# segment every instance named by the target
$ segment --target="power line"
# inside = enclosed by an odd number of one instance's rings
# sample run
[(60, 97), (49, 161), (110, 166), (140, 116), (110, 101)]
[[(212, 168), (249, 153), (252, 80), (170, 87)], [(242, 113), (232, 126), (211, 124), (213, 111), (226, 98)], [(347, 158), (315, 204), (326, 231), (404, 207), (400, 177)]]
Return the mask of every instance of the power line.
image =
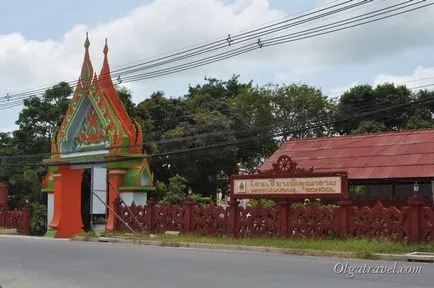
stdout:
[[(404, 13), (417, 9), (423, 8), (423, 7), (432, 5), (433, 4), (430, 4), (420, 7), (410, 10), (399, 13), (400, 14)], [(406, 7), (409, 6), (408, 4)], [(379, 14), (375, 15), (378, 16), (378, 15)], [(378, 20), (379, 19), (375, 20), (378, 21)], [(386, 16), (389, 17), (391, 16)], [(423, 2), (422, 0), (421, 2)], [(417, 3), (419, 3), (418, 1)], [(396, 6), (395, 4), (394, 6)]]
[[(138, 70), (137, 69), (129, 71), (127, 68), (123, 69), (124, 71), (128, 71), (128, 74), (133, 72), (137, 72), (146, 69), (166, 64), (186, 58), (187, 56), (190, 57), (195, 56), (206, 53), (217, 49), (211, 49), (206, 50), (201, 46), (199, 48), (200, 52), (196, 51), (187, 55), (181, 56), (175, 59), (167, 60), (158, 63), (157, 60), (163, 60), (171, 57), (172, 58), (186, 53), (193, 49), (185, 51), (179, 52), (169, 56), (146, 62), (140, 64), (134, 65), (134, 67), (141, 66), (147, 64), (154, 63), (154, 64), (142, 67)], [(373, 0), (365, 0), (356, 3), (315, 16), (293, 23), (287, 25), (282, 27), (275, 27), (273, 31), (268, 31), (259, 35), (265, 35), (276, 32), (305, 23), (310, 22), (317, 19), (334, 14), (360, 6), (371, 2)], [(324, 8), (317, 11), (313, 12), (297, 17), (274, 24), (273, 25), (281, 24), (308, 16), (316, 13), (325, 11), (348, 3), (353, 1), (351, 0)], [(14, 95), (15, 98), (19, 97), (21, 98), (29, 95), (30, 94), (35, 94), (42, 91), (33, 90), (27, 93), (23, 93)], [(243, 40), (242, 42), (255, 38), (260, 34), (256, 33), (254, 36)], [(253, 30), (254, 33), (262, 29), (270, 28), (272, 26), (270, 25), (263, 28)], [(248, 33), (253, 33), (251, 31), (240, 34), (245, 38), (248, 36)], [(230, 37), (232, 40), (238, 36), (235, 35)], [(226, 43), (223, 43), (224, 47), (226, 47)], [(117, 71), (115, 69), (112, 73)], [(212, 44), (215, 45), (214, 41)], [(113, 76), (116, 78), (116, 75)]]
[[(407, 2), (397, 4), (375, 11), (349, 18), (329, 24), (309, 29), (303, 31), (263, 40), (260, 40), (256, 43), (251, 43), (233, 50), (224, 52), (213, 56), (204, 58), (172, 67), (162, 69), (142, 74), (125, 77), (122, 82), (131, 82), (163, 76), (188, 70), (220, 61), (240, 55), (250, 52), (254, 50), (269, 46), (273, 46), (282, 44), (306, 39), (347, 29), (371, 23), (427, 7), (433, 5), (434, 3), (428, 4), (411, 9), (406, 10), (401, 12), (356, 24), (328, 31), (324, 30), (341, 26), (356, 22), (362, 20), (376, 17), (381, 15), (413, 6), (426, 1), (424, 0), (414, 2), (411, 0), (405, 1)], [(12, 103), (5, 107), (8, 108), (16, 106)], [(353, 20), (366, 15), (371, 15), (357, 20)], [(409, 2), (413, 2), (413, 3), (403, 6), (402, 5)], [(142, 67), (142, 69), (148, 68), (150, 67)], [(382, 10), (384, 12), (377, 13)], [(315, 32), (324, 31), (320, 33)]]
[[(213, 39), (197, 44), (187, 46), (180, 49), (162, 53), (157, 55), (153, 57), (154, 59), (148, 58), (148, 60), (139, 61), (131, 62), (127, 64), (123, 64), (114, 66), (115, 69), (128, 67), (153, 61), (157, 58), (170, 57), (183, 51), (189, 51), (193, 48), (201, 47), (205, 45), (208, 45), (217, 41), (226, 41), (226, 37), (218, 37)], [(299, 16), (316, 10), (314, 9), (318, 8), (339, 2), (341, 0), (336, 0), (334, 1), (329, 1), (326, 3), (318, 4), (315, 8), (301, 11), (284, 17), (263, 23), (259, 25), (250, 27), (250, 28), (238, 31), (239, 34), (247, 32), (253, 29), (259, 28), (265, 25), (275, 23), (279, 23), (284, 20)], [(57, 84), (58, 83), (52, 83), (52, 84), (44, 86), (40, 88), (36, 88), (26, 92), (26, 90), (22, 91), (13, 92), (14, 95), (26, 93), (37, 94), (36, 92), (40, 91), (44, 91), (49, 88)], [(70, 84), (74, 83), (78, 80), (75, 78), (70, 80), (64, 81)]]
[[(268, 39), (261, 40), (261, 46), (256, 43), (251, 43), (233, 50), (221, 53), (214, 56), (208, 57), (171, 67), (132, 76), (124, 77), (123, 81), (124, 83), (154, 78), (168, 75), (196, 68), (224, 60), (266, 47), (278, 45), (296, 41), (303, 40), (331, 33), (359, 26), (379, 21), (426, 7), (434, 4), (433, 3), (418, 7), (412, 9), (364, 22), (345, 27), (319, 33), (315, 33), (315, 30), (322, 31), (326, 29), (319, 30), (317, 29), (310, 29), (303, 31), (300, 35), (300, 32), (288, 34)], [(389, 12), (406, 8), (423, 2), (426, 0), (421, 0), (421, 1), (388, 11)], [(383, 12), (363, 18), (361, 20), (375, 17), (383, 14), (387, 12)], [(349, 18), (340, 22), (340, 24), (332, 27), (337, 27), (346, 25), (345, 21), (351, 19)], [(397, 5), (394, 5), (387, 8), (395, 7)]]
[[(289, 122), (284, 120), (279, 122), (264, 126), (248, 128), (225, 130), (227, 131), (217, 131), (198, 134), (171, 139), (166, 139), (156, 140), (159, 138), (152, 140), (148, 140), (145, 142), (134, 145), (137, 146), (160, 144), (166, 144), (192, 140), (202, 137), (215, 136), (223, 136), (233, 134), (237, 134), (258, 132), (262, 130), (267, 130), (286, 125)], [(383, 103), (374, 105), (368, 104), (360, 104), (351, 106), (353, 110), (359, 113), (368, 111), (375, 109), (383, 108), (396, 103)], [(259, 108), (272, 102), (273, 102), (273, 96), (266, 99), (265, 103), (260, 103), (256, 105), (251, 105), (249, 109)], [(408, 88), (409, 90), (414, 89), (422, 88), (426, 86), (434, 86), (434, 84), (430, 84), (428, 85), (424, 85)], [(42, 153), (33, 156), (42, 156), (47, 157), (58, 154), (52, 154), (48, 153)], [(128, 145), (120, 145), (112, 148), (128, 148), (134, 146)], [(191, 117), (191, 115), (186, 115), (172, 118), (173, 119), (180, 119), (184, 118)], [(233, 112), (233, 108), (229, 108), (222, 111), (214, 110), (220, 112)], [(238, 114), (230, 115), (229, 119), (242, 116), (243, 115)], [(19, 141), (13, 140), (16, 144), (29, 143), (26, 141)], [(96, 151), (100, 149), (87, 149), (85, 152)], [(5, 156), (10, 157), (18, 158), (21, 156), (18, 155), (14, 156)], [(161, 134), (165, 133), (161, 130)], [(70, 153), (62, 153), (66, 155)], [(158, 123), (161, 121), (154, 121)], [(99, 140), (103, 140), (101, 137)]]
[[(79, 162), (76, 162), (75, 165), (93, 164), (100, 164), (116, 162), (129, 161), (135, 159), (140, 159), (140, 156), (145, 157), (163, 157), (167, 156), (200, 151), (209, 149), (225, 147), (226, 146), (234, 145), (248, 141), (257, 140), (266, 137), (278, 137), (297, 132), (324, 127), (325, 126), (330, 126), (338, 123), (361, 118), (371, 115), (396, 109), (402, 108), (406, 108), (406, 106), (424, 104), (430, 103), (434, 102), (434, 96), (418, 100), (413, 101), (410, 103), (400, 103), (369, 111), (327, 122), (323, 122), (315, 123), (309, 126), (287, 130), (279, 132), (270, 131), (260, 135), (248, 137), (240, 139), (198, 147), (177, 150), (152, 154), (150, 155), (141, 155), (138, 157), (128, 157), (121, 159), (114, 159), (93, 161), (91, 160)], [(32, 163), (21, 164), (19, 163), (2, 163), (3, 165), (10, 166), (59, 166), (56, 164)], [(20, 155), (22, 158), (29, 157), (35, 157), (35, 155)], [(6, 160), (6, 157), (0, 157), (1, 160)], [(143, 145), (143, 143), (139, 143), (138, 145)], [(70, 164), (61, 164), (64, 165), (72, 165)]]
[[(353, 105), (353, 110), (360, 112), (363, 112), (374, 108), (378, 108), (382, 106), (373, 107), (370, 103), (364, 104)], [(183, 138), (178, 140), (173, 139), (172, 141), (181, 141), (195, 138), (203, 136), (224, 134), (226, 133), (220, 131), (215, 133), (208, 133), (185, 137), (181, 137)], [(266, 99), (266, 103), (259, 103), (256, 105), (250, 105), (249, 109), (259, 108), (268, 103), (273, 102), (273, 96), (270, 98)], [(236, 109), (229, 107), (225, 109), (214, 110), (220, 113), (225, 112), (235, 112)], [(171, 117), (171, 120), (190, 119), (191, 115), (183, 115), (178, 117)], [(422, 85), (413, 87), (406, 88), (409, 90), (413, 90), (422, 88), (430, 86), (434, 86), (434, 84), (430, 84), (426, 85)], [(150, 140), (145, 144), (158, 144), (163, 143), (167, 140)], [(159, 123), (165, 121), (164, 119), (158, 120), (154, 120), (150, 119), (152, 124)], [(229, 115), (229, 119), (235, 118), (240, 116), (240, 114), (233, 115)], [(230, 130), (229, 133), (235, 133), (241, 130)], [(271, 125), (281, 125), (285, 123), (280, 122)], [(386, 106), (393, 103), (382, 103)], [(28, 142), (19, 142), (14, 143), (26, 143)], [(123, 147), (116, 147), (121, 149)], [(270, 128), (268, 125), (266, 128)], [(48, 153), (43, 155), (49, 155)], [(160, 131), (163, 133), (165, 131)], [(171, 142), (170, 140), (167, 142)]]

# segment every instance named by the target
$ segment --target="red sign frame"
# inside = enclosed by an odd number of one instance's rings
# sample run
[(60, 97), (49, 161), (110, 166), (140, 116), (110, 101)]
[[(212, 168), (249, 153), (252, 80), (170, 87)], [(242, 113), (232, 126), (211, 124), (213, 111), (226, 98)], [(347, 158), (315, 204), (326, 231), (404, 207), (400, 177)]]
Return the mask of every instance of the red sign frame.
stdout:
[[(292, 161), (287, 155), (282, 155), (273, 166), (273, 169), (268, 171), (260, 171), (256, 174), (246, 175), (237, 175), (231, 176), (231, 199), (300, 199), (311, 198), (334, 199), (348, 199), (348, 181), (347, 172), (343, 171), (327, 172), (313, 172), (312, 168), (308, 170), (297, 168), (297, 163)], [(274, 179), (279, 179), (313, 178), (340, 177), (340, 193), (260, 193), (262, 194), (256, 193), (255, 194), (249, 193), (235, 193), (234, 181), (239, 180), (243, 180)]]

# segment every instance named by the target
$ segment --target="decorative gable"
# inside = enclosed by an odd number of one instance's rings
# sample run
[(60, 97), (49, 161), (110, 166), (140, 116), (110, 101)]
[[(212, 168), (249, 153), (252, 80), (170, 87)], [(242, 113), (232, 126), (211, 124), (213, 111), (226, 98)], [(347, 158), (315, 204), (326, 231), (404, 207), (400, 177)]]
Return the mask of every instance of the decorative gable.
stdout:
[(90, 58), (88, 49), (90, 44), (86, 34), (85, 50), (85, 54), (80, 77), (78, 81), (77, 86), (65, 117), (59, 130), (54, 137), (52, 145), (52, 158), (59, 158), (69, 156), (75, 156), (76, 153), (81, 153), (87, 150), (86, 154), (117, 153), (141, 153), (141, 146), (136, 144), (142, 142), (142, 133), (140, 125), (136, 122), (132, 122), (127, 113), (121, 101), (111, 80), (110, 71), (107, 58), (108, 49), (106, 41), (104, 49), (104, 61), (99, 78), (94, 72)]
[(90, 149), (98, 149), (105, 150), (109, 148), (111, 144), (109, 140), (108, 135), (104, 121), (100, 118), (93, 106), (90, 106), (87, 113), (82, 122), (76, 134), (72, 144), (73, 146), (73, 151), (82, 151)]

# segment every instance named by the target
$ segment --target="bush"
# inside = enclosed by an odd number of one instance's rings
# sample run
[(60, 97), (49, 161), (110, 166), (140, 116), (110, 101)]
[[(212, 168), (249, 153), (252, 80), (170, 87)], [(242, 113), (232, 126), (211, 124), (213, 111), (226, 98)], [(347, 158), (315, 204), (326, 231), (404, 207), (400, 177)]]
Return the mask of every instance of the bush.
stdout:
[(252, 207), (257, 207), (258, 205), (262, 207), (275, 207), (276, 203), (275, 201), (268, 199), (259, 199), (261, 200), (251, 199), (253, 200), (249, 200), (248, 205)]
[(177, 175), (169, 179), (169, 183), (168, 185), (162, 182), (156, 182), (156, 188), (160, 195), (160, 204), (167, 204), (178, 205), (182, 204), (185, 199), (187, 198), (187, 194), (185, 190), (188, 182), (184, 177)]
[(31, 205), (30, 218), (30, 234), (33, 235), (41, 236), (45, 234), (47, 227), (49, 223), (46, 223), (47, 215), (47, 210), (45, 205), (37, 203), (32, 203)]
[(291, 204), (291, 208), (300, 208), (304, 207), (306, 208), (311, 207), (314, 203), (320, 208), (326, 208), (332, 210), (340, 206), (336, 205), (337, 204), (325, 204), (321, 202), (321, 199), (317, 198), (315, 202), (310, 201), (309, 199), (305, 199), (304, 202), (294, 202)]
[(203, 197), (199, 194), (193, 194), (189, 197), (197, 204), (195, 205), (201, 206), (208, 205), (211, 201), (210, 197)]

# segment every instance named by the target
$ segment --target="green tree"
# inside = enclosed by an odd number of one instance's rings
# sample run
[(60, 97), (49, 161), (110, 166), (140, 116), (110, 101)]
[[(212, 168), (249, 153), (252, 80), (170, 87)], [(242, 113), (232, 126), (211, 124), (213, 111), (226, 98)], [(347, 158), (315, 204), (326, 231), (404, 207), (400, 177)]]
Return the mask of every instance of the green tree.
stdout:
[[(7, 157), (14, 155), (17, 152), (14, 144), (14, 140), (11, 133), (8, 133), (0, 132), (0, 156)], [(7, 182), (11, 176), (12, 175), (18, 171), (17, 167), (6, 165), (4, 165), (11, 161), (7, 158), (1, 158), (0, 163), (0, 183), (3, 182)]]
[(15, 150), (13, 146), (13, 141), (12, 134), (8, 132), (0, 132), (0, 155), (6, 155), (11, 154), (16, 151)]
[(366, 121), (361, 121), (357, 129), (352, 130), (350, 133), (351, 134), (359, 134), (372, 133), (386, 131), (386, 127), (383, 123), (379, 122), (366, 120)]
[(273, 98), (269, 90), (259, 87), (253, 87), (249, 86), (238, 89), (238, 94), (229, 100), (230, 108), (230, 117), (232, 120), (231, 128), (236, 131), (235, 135), (238, 140), (242, 140), (250, 137), (252, 140), (238, 144), (237, 161), (243, 163), (249, 170), (253, 170), (261, 164), (267, 156), (271, 155), (277, 148), (277, 142), (272, 135), (275, 130), (275, 116), (272, 108)]
[(434, 98), (434, 91), (429, 91), (425, 89), (426, 90), (420, 90), (415, 93), (414, 94), (415, 101), (416, 100), (425, 101), (420, 103), (422, 104), (417, 106), (420, 110), (422, 108), (427, 109), (432, 113), (434, 113), (434, 101), (432, 101)]
[(21, 207), (25, 204), (26, 200), (32, 203), (37, 203), (41, 202), (42, 198), (41, 189), (41, 177), (44, 169), (34, 169), (24, 168), (24, 172), (18, 171), (8, 176), (8, 183), (9, 195), (11, 196), (8, 204), (12, 207)]
[(413, 97), (415, 101), (424, 101), (419, 104), (415, 106), (413, 110), (413, 115), (409, 119), (406, 124), (406, 129), (413, 129), (430, 128), (434, 127), (433, 115), (434, 111), (434, 105), (432, 99), (434, 99), (434, 91), (421, 90), (415, 93), (414, 93)]
[(164, 133), (176, 127), (180, 121), (185, 121), (193, 115), (187, 110), (187, 106), (182, 99), (170, 98), (166, 97), (163, 92), (159, 91), (152, 94), (150, 98), (139, 103), (135, 108), (135, 114), (138, 121), (142, 126), (144, 134), (146, 134), (148, 140), (160, 140)]
[(46, 91), (41, 97), (33, 96), (24, 101), (24, 107), (20, 113), (16, 123), (20, 128), (13, 133), (15, 143), (17, 150), (23, 154), (28, 154), (45, 153), (50, 152), (51, 142), (54, 133), (61, 123), (66, 112), (70, 101), (69, 98), (73, 91), (67, 82), (61, 82)]
[(181, 122), (173, 129), (165, 133), (163, 139), (168, 143), (161, 143), (158, 145), (160, 153), (176, 151), (187, 151), (190, 149), (200, 148), (188, 153), (184, 152), (179, 154), (157, 157), (152, 158), (160, 163), (159, 168), (165, 169), (167, 177), (171, 177), (177, 174), (184, 176), (192, 185), (194, 190), (204, 195), (210, 195), (216, 191), (217, 179), (217, 172), (221, 170), (227, 171), (233, 169), (236, 158), (237, 149), (235, 145), (231, 146), (222, 145), (222, 147), (203, 150), (201, 148), (220, 143), (224, 143), (235, 140), (235, 137), (230, 135), (219, 135), (218, 131), (229, 131), (231, 122), (224, 115), (217, 111), (208, 111), (198, 110), (195, 115), (193, 124), (186, 122)]
[[(149, 154), (151, 154), (167, 152), (163, 146), (156, 143), (155, 142), (174, 134), (173, 131), (166, 135), (170, 131), (174, 129), (183, 121), (189, 122), (189, 118), (194, 114), (188, 110), (188, 108), (183, 99), (171, 98), (166, 97), (163, 92), (159, 91), (152, 94), (151, 97), (143, 101), (136, 105), (135, 110), (136, 119), (141, 125), (143, 130), (144, 140), (149, 144), (144, 145), (144, 150)], [(150, 157), (150, 164), (151, 168), (155, 174), (157, 180), (165, 182), (170, 178), (176, 175), (176, 172), (172, 174), (173, 163), (165, 157)]]
[[(377, 107), (371, 108), (374, 109), (383, 108), (392, 106), (400, 104), (409, 104), (413, 99), (411, 91), (404, 86), (403, 85), (397, 86), (391, 83), (386, 83), (377, 86), (374, 91), (376, 102)], [(406, 124), (410, 117), (414, 112), (412, 105), (408, 105), (403, 108), (389, 110), (387, 113), (379, 113), (374, 115), (376, 121), (383, 123), (388, 131), (395, 131), (400, 130), (405, 128)]]
[(425, 119), (428, 118), (424, 115), (413, 115), (407, 122), (405, 128), (405, 129), (409, 130), (416, 129), (428, 128), (432, 128), (434, 127), (434, 123), (432, 119)]
[(159, 192), (160, 198), (160, 202), (164, 204), (171, 204), (178, 205), (182, 204), (185, 199), (187, 198), (187, 194), (186, 189), (188, 182), (185, 178), (177, 174), (173, 177), (169, 179), (168, 185), (163, 182), (158, 181), (156, 184), (157, 191)]
[[(8, 181), (10, 200), (10, 206), (15, 207), (23, 205), (26, 199), (32, 202), (39, 202), (42, 200), (40, 191), (41, 180), (47, 170), (42, 167), (27, 167), (25, 163), (32, 162), (39, 162), (45, 157), (41, 155), (36, 155), (30, 158), (28, 155), (44, 153), (50, 153), (51, 141), (55, 131), (59, 126), (62, 121), (67, 109), (69, 102), (69, 97), (72, 93), (72, 88), (65, 82), (61, 82), (46, 90), (42, 97), (32, 96), (24, 101), (24, 107), (20, 113), (17, 122), (19, 128), (12, 133), (4, 133), (0, 134), (0, 155), (5, 157), (1, 159), (4, 164), (10, 164), (11, 162), (19, 165), (0, 165), (0, 178), (4, 181)], [(19, 156), (19, 154), (26, 155), (26, 158), (22, 157), (6, 158), (12, 156)]]
[(190, 182), (194, 189), (204, 195), (211, 195), (216, 192), (217, 180), (217, 174), (222, 170), (228, 174), (232, 174), (239, 159), (237, 155), (242, 145), (222, 146), (218, 148), (202, 150), (202, 147), (208, 147), (219, 143), (223, 144), (237, 139), (237, 135), (232, 130), (245, 128), (245, 125), (236, 122), (235, 107), (231, 101), (252, 85), (238, 82), (238, 76), (233, 76), (230, 80), (224, 81), (211, 78), (203, 85), (190, 86), (188, 92), (184, 97), (176, 98), (166, 98), (162, 92), (157, 92), (136, 106), (136, 114), (145, 130), (149, 129), (147, 133), (148, 139), (164, 141), (146, 148), (146, 150), (155, 153), (162, 153), (198, 149), (191, 153), (183, 153), (151, 157), (151, 167), (155, 173), (157, 180), (166, 181), (177, 174), (184, 176)]
[(351, 133), (351, 131), (357, 129), (360, 123), (365, 120), (369, 120), (368, 118), (364, 118), (350, 119), (369, 108), (375, 110), (376, 102), (374, 90), (371, 85), (357, 85), (342, 94), (337, 105), (335, 115), (335, 120), (339, 122), (335, 125), (335, 129), (337, 130), (339, 134), (345, 135)]
[(115, 86), (117, 93), (127, 112), (132, 121), (133, 120), (136, 118), (135, 111), (135, 105), (132, 100), (132, 95), (130, 89), (124, 86)]
[[(340, 98), (336, 108), (335, 120), (339, 122), (335, 125), (335, 129), (342, 135), (380, 131), (395, 131), (405, 129), (410, 118), (415, 112), (414, 108), (410, 104), (414, 96), (409, 89), (404, 86), (396, 86), (391, 83), (384, 83), (374, 88), (369, 85), (358, 85), (345, 92)], [(386, 113), (380, 110), (379, 112), (363, 116), (361, 114), (374, 111), (399, 104), (409, 104), (398, 109), (391, 109)]]
[[(273, 113), (276, 115), (277, 129), (282, 135), (282, 140), (297, 139), (324, 136), (329, 135), (331, 131), (328, 126), (321, 124), (331, 121), (333, 114), (333, 104), (327, 97), (322, 94), (321, 90), (304, 84), (299, 85), (295, 84), (287, 85), (275, 86), (271, 88), (270, 92), (273, 96)], [(305, 128), (310, 126), (315, 126), (315, 128)]]

